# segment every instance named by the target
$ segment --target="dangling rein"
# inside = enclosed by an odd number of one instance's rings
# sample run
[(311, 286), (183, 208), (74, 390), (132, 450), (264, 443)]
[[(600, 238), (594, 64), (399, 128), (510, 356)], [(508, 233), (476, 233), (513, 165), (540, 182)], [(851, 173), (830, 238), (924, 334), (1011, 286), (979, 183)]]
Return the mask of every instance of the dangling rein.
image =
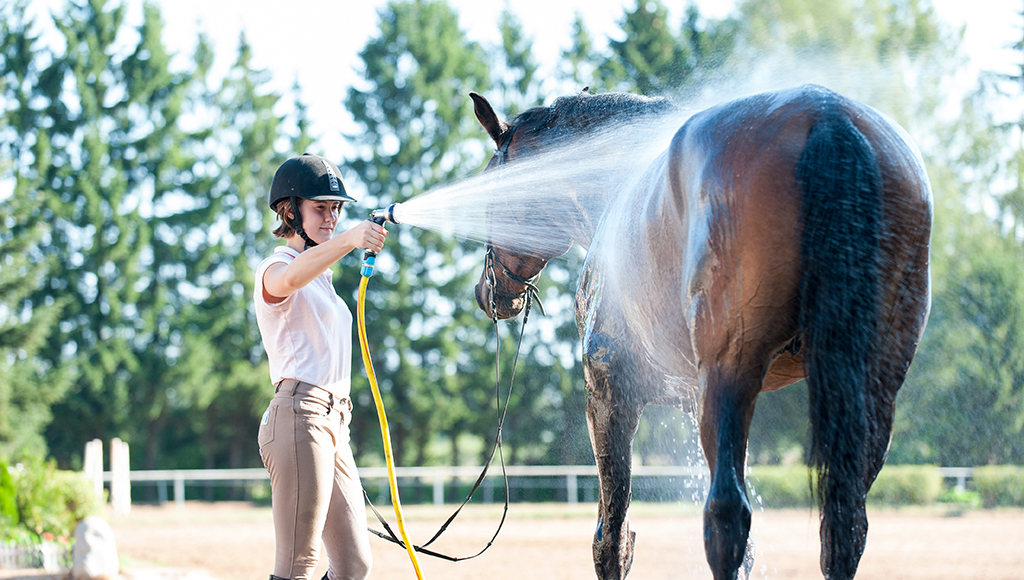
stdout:
[[(415, 551), (449, 561), (456, 562), (476, 558), (485, 552), (495, 541), (505, 521), (509, 507), (510, 494), (501, 445), (501, 432), (510, 399), (526, 324), (528, 320), (533, 300), (537, 298), (535, 292), (529, 292), (513, 365), (509, 388), (504, 407), (499, 414), (495, 445), (482, 471), (465, 500), (445, 522), (431, 539), (422, 546), (415, 546), (409, 541), (404, 522), (394, 468), (394, 462), (386, 413), (370, 357), (365, 328), (365, 298), (368, 281), (372, 273), (376, 256), (365, 259), (358, 293), (357, 312), (358, 331), (362, 355), (378, 414), (384, 448), (390, 490), (401, 539), (397, 538), (383, 517), (374, 506), (364, 490), (364, 497), (385, 530), (387, 535), (372, 529), (368, 530), (379, 537), (404, 547), (407, 551), (416, 573), (418, 580), (424, 580)], [(487, 544), (478, 553), (465, 557), (452, 557), (426, 548), (441, 536), (469, 501), (484, 481), (495, 454), (499, 455), (505, 490), (503, 514), (495, 533)], [(499, 367), (500, 345), (496, 318), (493, 318), (496, 339), (495, 360), (496, 395), (500, 401), (500, 371)], [(489, 280), (493, 287), (493, 279)]]

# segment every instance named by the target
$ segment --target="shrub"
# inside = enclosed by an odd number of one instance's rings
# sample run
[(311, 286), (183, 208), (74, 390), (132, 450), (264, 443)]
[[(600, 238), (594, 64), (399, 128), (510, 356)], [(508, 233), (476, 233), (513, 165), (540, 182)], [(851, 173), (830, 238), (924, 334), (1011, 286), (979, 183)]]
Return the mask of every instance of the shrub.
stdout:
[(19, 522), (16, 500), (16, 490), (6, 462), (0, 459), (0, 536), (4, 535), (4, 531), (15, 527)]
[(952, 487), (943, 492), (938, 499), (938, 503), (954, 504), (966, 508), (970, 508), (974, 509), (982, 507), (983, 504), (981, 496), (978, 492)]
[(926, 505), (936, 502), (943, 490), (943, 483), (941, 475), (935, 466), (921, 465), (905, 465), (903, 466), (887, 466), (882, 469), (870, 490), (867, 498), (870, 503), (898, 506), (903, 505)]
[(984, 507), (991, 508), (1001, 506), (1013, 506), (1024, 507), (1024, 468), (1015, 466), (982, 466), (974, 469), (973, 478), (973, 488), (981, 495)]
[(766, 508), (807, 507), (811, 505), (811, 486), (808, 467), (802, 465), (786, 466), (767, 466), (762, 465), (751, 467), (747, 476), (748, 489), (751, 493), (752, 503), (759, 504)]
[(13, 477), (17, 495), (17, 506), (22, 527), (34, 534), (52, 533), (56, 536), (71, 537), (78, 522), (86, 516), (100, 514), (102, 504), (88, 479), (82, 473), (57, 470), (54, 461), (46, 462), (40, 459), (28, 459)]

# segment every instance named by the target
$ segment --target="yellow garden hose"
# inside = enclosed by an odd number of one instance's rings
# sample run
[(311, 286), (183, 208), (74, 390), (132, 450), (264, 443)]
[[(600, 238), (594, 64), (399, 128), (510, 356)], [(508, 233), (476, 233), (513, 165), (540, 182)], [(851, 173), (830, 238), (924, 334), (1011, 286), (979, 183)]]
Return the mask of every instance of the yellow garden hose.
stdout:
[[(395, 473), (394, 460), (390, 440), (389, 428), (384, 406), (375, 375), (369, 351), (365, 328), (365, 298), (369, 277), (364, 265), (364, 269), (358, 292), (357, 313), (358, 331), (363, 360), (377, 410), (383, 443), (390, 490), (398, 527), (401, 537), (413, 566), (418, 580), (423, 580), (423, 575), (413, 546), (406, 533)], [(369, 274), (372, 274), (372, 262), (371, 260)]]

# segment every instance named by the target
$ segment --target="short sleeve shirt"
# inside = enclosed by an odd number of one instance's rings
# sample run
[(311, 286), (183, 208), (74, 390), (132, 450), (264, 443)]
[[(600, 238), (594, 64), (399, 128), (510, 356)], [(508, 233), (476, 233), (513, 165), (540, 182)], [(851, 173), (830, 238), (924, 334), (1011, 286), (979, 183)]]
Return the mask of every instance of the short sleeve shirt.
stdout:
[(263, 277), (268, 267), (277, 262), (289, 264), (300, 254), (289, 246), (280, 246), (258, 266), (255, 276), (254, 302), (258, 325), (269, 360), (271, 382), (275, 385), (284, 379), (295, 379), (328, 389), (338, 398), (349, 398), (350, 392), (352, 314), (347, 305), (337, 294), (332, 284), (332, 270), (328, 270), (278, 304), (266, 303), (263, 292)]

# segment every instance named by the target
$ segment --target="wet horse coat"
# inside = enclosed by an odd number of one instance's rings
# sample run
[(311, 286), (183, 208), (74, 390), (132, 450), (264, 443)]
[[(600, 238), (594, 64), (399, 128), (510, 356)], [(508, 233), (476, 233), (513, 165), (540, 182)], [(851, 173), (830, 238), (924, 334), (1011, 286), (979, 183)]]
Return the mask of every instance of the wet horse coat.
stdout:
[[(810, 455), (818, 471), (823, 573), (830, 578), (853, 577), (868, 533), (863, 499), (884, 461), (891, 433), (895, 398), (925, 326), (930, 303), (928, 256), (932, 196), (921, 158), (903, 130), (873, 109), (813, 85), (729, 101), (693, 115), (678, 129), (668, 148), (646, 168), (630, 189), (610, 195), (597, 216), (561, 185), (552, 188), (553, 203), (563, 203), (572, 217), (567, 236), (589, 247), (575, 302), (587, 384), (587, 417), (600, 480), (599, 522), (593, 545), (596, 571), (600, 578), (624, 578), (631, 565), (634, 535), (629, 526), (631, 440), (645, 405), (664, 404), (693, 408), (699, 412), (700, 437), (712, 478), (704, 515), (706, 556), (716, 579), (748, 574), (753, 560), (748, 544), (751, 511), (744, 487), (746, 440), (757, 395), (808, 378), (812, 435)], [(510, 163), (582, 136), (626, 110), (633, 116), (649, 110), (652, 122), (664, 122), (663, 103), (630, 96), (580, 94), (501, 122), (483, 97), (473, 94), (478, 118), (503, 153), (490, 164)], [(517, 281), (537, 274), (552, 256), (495, 247), (493, 281), (476, 286), (480, 307), (503, 318), (518, 315), (525, 290)]]

